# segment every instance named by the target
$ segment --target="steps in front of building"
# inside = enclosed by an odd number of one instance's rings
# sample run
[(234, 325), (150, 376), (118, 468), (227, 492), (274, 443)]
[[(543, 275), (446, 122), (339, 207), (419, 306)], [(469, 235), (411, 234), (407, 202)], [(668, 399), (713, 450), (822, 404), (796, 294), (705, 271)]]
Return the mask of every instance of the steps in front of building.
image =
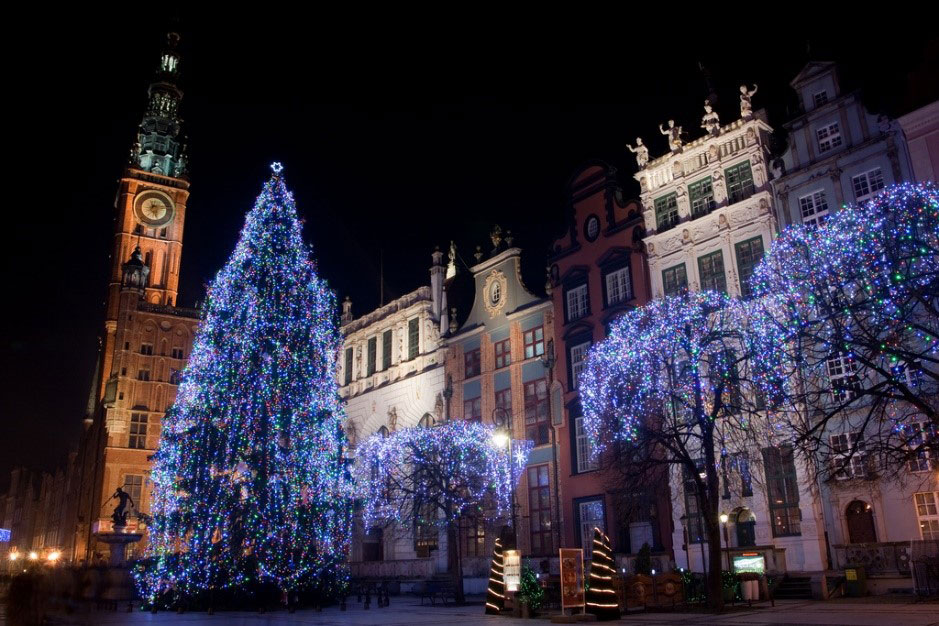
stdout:
[(812, 599), (811, 578), (806, 576), (792, 576), (786, 575), (774, 592), (774, 599)]

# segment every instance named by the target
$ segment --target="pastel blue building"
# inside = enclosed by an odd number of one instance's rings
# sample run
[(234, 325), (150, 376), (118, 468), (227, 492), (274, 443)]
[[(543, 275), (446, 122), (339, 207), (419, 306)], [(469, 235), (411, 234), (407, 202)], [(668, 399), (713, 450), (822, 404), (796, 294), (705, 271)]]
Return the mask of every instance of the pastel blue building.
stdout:
[(912, 180), (909, 154), (899, 123), (884, 116), (869, 113), (861, 102), (858, 90), (842, 94), (836, 64), (829, 62), (809, 62), (790, 83), (797, 93), (802, 113), (783, 125), (788, 132), (788, 145), (782, 157), (774, 161), (773, 185), (779, 229), (792, 224), (816, 225), (843, 205), (866, 201), (887, 186), (898, 182)]

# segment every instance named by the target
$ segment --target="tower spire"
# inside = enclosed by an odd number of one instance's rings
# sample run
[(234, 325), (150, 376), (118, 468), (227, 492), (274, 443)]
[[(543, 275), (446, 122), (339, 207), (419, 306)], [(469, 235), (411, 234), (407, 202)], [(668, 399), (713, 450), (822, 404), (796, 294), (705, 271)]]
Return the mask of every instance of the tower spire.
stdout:
[(178, 85), (180, 62), (179, 44), (180, 35), (171, 31), (167, 36), (153, 81), (148, 88), (148, 106), (138, 129), (137, 138), (130, 155), (130, 167), (170, 177), (185, 177), (187, 170), (185, 136), (181, 134), (182, 121), (179, 115), (179, 106), (184, 94)]

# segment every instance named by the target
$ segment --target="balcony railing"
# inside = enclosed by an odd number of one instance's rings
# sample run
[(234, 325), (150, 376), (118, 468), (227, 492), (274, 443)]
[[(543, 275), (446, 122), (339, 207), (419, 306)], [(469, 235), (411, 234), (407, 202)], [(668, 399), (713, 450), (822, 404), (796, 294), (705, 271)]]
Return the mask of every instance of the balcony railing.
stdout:
[(905, 576), (911, 576), (910, 563), (910, 542), (881, 542), (875, 543), (840, 545), (833, 545), (834, 568), (839, 570), (851, 567), (862, 566), (866, 568), (868, 574), (899, 574)]

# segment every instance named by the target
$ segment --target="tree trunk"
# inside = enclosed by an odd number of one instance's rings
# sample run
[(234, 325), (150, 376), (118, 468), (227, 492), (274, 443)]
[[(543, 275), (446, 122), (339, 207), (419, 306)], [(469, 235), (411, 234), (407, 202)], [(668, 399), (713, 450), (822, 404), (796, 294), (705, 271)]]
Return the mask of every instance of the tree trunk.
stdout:
[(715, 611), (723, 610), (721, 542), (718, 506), (720, 501), (719, 488), (719, 475), (717, 471), (713, 421), (704, 416), (700, 402), (697, 407), (699, 417), (706, 418), (698, 422), (703, 424), (702, 431), (702, 450), (704, 454), (705, 468), (705, 488), (703, 496), (699, 501), (703, 514), (704, 524), (708, 545), (708, 577), (707, 584), (709, 604)]
[(457, 522), (452, 521), (447, 524), (447, 535), (448, 567), (454, 587), (454, 596), (456, 605), (462, 605), (466, 602), (463, 587), (462, 566), (458, 541)]

